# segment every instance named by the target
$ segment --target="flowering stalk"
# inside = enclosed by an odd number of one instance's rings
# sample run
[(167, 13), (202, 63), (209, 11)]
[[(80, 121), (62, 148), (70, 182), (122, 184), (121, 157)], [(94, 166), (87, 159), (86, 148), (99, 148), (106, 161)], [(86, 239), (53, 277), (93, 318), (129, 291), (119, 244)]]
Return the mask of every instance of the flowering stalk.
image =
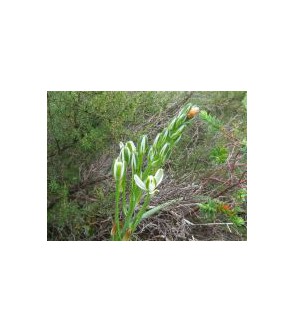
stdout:
[[(113, 172), (116, 183), (115, 206), (115, 221), (111, 232), (112, 240), (130, 240), (133, 233), (143, 217), (153, 196), (159, 191), (158, 188), (163, 179), (164, 175), (163, 167), (166, 161), (170, 156), (173, 148), (179, 141), (184, 130), (189, 123), (199, 112), (199, 107), (189, 104), (184, 107), (162, 132), (158, 134), (150, 146), (148, 144), (148, 139), (147, 135), (143, 135), (136, 146), (131, 140), (124, 144), (120, 141), (120, 154), (114, 163)], [(125, 216), (124, 221), (120, 221), (120, 199), (122, 195), (122, 205), (123, 215)], [(129, 203), (126, 193), (128, 178), (129, 180)], [(143, 199), (143, 203), (138, 210), (138, 206)]]

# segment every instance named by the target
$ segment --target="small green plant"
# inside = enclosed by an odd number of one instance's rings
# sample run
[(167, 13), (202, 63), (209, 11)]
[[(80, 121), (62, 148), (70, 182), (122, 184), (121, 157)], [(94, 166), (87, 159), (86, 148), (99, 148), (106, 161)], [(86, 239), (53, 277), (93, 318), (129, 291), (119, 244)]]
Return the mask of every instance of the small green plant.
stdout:
[(228, 149), (225, 147), (217, 147), (212, 149), (210, 154), (210, 158), (213, 162), (217, 164), (221, 164), (225, 163), (228, 157)]
[(235, 195), (236, 200), (240, 203), (242, 203), (246, 201), (247, 193), (246, 189), (244, 188), (242, 188), (238, 190)]
[(205, 111), (204, 110), (200, 112), (200, 119), (207, 123), (209, 127), (210, 130), (215, 131), (219, 131), (217, 130), (221, 129), (222, 125), (220, 121), (220, 120), (213, 116), (209, 114)]
[(116, 185), (115, 194), (115, 219), (112, 226), (111, 235), (112, 240), (120, 241), (123, 240), (130, 240), (140, 221), (147, 216), (157, 212), (163, 207), (175, 202), (175, 200), (165, 203), (151, 210), (147, 211), (151, 198), (157, 193), (164, 176), (163, 166), (171, 154), (173, 148), (181, 138), (183, 132), (189, 123), (199, 112), (199, 108), (191, 104), (187, 104), (160, 134), (159, 132), (150, 146), (147, 135), (142, 135), (136, 145), (132, 140), (124, 144), (120, 141), (120, 154), (115, 160), (113, 166), (113, 173)]
[(219, 205), (218, 201), (210, 199), (209, 199), (207, 203), (199, 203), (198, 205), (200, 209), (200, 210), (205, 217), (211, 220), (215, 218), (218, 211), (218, 207)]
[(235, 226), (239, 227), (245, 225), (245, 223), (244, 219), (238, 216), (239, 211), (240, 213), (240, 208), (238, 205), (234, 207), (230, 205), (220, 201), (216, 199), (210, 199), (205, 203), (199, 203), (198, 205), (202, 214), (207, 218), (210, 220), (212, 220), (216, 218), (218, 214), (225, 215)]
[[(228, 140), (227, 146), (219, 146), (212, 149), (210, 153), (210, 158), (215, 164), (219, 165), (223, 164), (227, 161), (229, 161), (228, 169), (230, 173), (240, 176), (237, 182), (229, 185), (229, 190), (232, 187), (239, 186), (243, 181), (243, 174), (247, 173), (239, 170), (240, 165), (242, 167), (246, 160), (247, 150), (247, 142), (246, 138), (238, 138), (233, 128), (227, 129), (220, 120), (213, 115), (209, 114), (205, 111), (200, 111), (200, 119), (207, 124), (210, 130)], [(245, 222), (243, 218), (238, 215), (242, 212), (244, 212), (241, 206), (245, 203), (246, 199), (247, 193), (245, 188), (240, 188), (234, 195), (234, 199), (231, 205), (222, 203), (216, 199), (209, 199), (207, 202), (198, 204), (201, 212), (203, 215), (212, 220), (221, 214), (225, 215), (229, 221), (238, 227), (245, 225)], [(233, 155), (234, 148), (232, 148), (230, 154), (228, 146), (233, 146), (236, 150), (234, 156)], [(246, 109), (246, 95), (243, 101), (243, 105)], [(227, 191), (228, 189), (223, 189), (221, 194)], [(242, 158), (238, 161), (239, 156)]]
[(54, 179), (52, 179), (49, 181), (49, 185), (48, 186), (51, 193), (57, 193), (60, 188), (60, 186), (56, 179), (52, 178)]

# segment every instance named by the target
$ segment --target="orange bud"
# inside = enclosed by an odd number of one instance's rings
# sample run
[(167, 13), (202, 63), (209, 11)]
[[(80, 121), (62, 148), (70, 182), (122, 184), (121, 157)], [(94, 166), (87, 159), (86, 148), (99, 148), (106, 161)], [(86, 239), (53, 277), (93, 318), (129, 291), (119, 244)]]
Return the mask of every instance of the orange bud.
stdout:
[(191, 119), (199, 113), (199, 107), (195, 106), (191, 108), (187, 114), (187, 118), (190, 119)]
[(222, 204), (222, 209), (226, 211), (232, 210), (231, 209), (231, 207), (229, 205), (225, 204), (223, 206)]

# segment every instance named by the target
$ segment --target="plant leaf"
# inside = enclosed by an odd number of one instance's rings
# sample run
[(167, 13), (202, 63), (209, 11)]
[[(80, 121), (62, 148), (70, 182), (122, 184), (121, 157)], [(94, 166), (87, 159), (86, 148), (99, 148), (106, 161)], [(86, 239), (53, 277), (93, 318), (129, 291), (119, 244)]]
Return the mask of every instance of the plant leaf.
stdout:
[(155, 207), (145, 212), (142, 217), (141, 220), (152, 216), (153, 215), (159, 212), (159, 211), (172, 204), (182, 200), (182, 198), (180, 199), (176, 199), (166, 202)]

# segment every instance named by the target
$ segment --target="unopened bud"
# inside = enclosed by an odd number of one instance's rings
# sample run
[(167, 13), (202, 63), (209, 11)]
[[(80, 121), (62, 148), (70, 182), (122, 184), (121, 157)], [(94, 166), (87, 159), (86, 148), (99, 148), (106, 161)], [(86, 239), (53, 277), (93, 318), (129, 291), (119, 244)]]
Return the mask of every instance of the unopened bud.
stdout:
[(129, 148), (126, 146), (121, 150), (120, 155), (121, 159), (127, 162), (127, 164), (129, 164), (131, 156), (131, 152)]
[(162, 148), (160, 152), (160, 156), (161, 158), (165, 158), (167, 154), (169, 147), (169, 143), (165, 143), (165, 144)]
[(143, 135), (145, 136), (142, 136), (139, 147), (139, 153), (143, 155), (146, 151), (147, 147), (147, 135)]
[(160, 136), (159, 132), (154, 140), (153, 145), (156, 150), (157, 146)]
[(131, 165), (133, 170), (136, 170), (137, 166), (137, 157), (136, 153), (132, 153), (131, 160)]
[(171, 135), (171, 138), (174, 139), (178, 138), (182, 133), (184, 131), (185, 127), (185, 125), (182, 125), (176, 132)]
[(195, 106), (193, 106), (189, 111), (187, 114), (187, 118), (190, 119), (191, 119), (196, 116), (199, 112), (199, 110), (200, 112), (199, 107)]
[(125, 170), (125, 166), (123, 161), (120, 160), (120, 158), (117, 158), (115, 161), (114, 165), (113, 174), (116, 180), (117, 181), (122, 179), (124, 175)]
[(127, 147), (129, 148), (131, 152), (135, 152), (136, 150), (136, 149), (135, 145), (133, 141), (128, 141), (126, 144)]
[(180, 114), (178, 117), (177, 121), (176, 122), (176, 127), (180, 127), (185, 121), (187, 116), (184, 114)]

